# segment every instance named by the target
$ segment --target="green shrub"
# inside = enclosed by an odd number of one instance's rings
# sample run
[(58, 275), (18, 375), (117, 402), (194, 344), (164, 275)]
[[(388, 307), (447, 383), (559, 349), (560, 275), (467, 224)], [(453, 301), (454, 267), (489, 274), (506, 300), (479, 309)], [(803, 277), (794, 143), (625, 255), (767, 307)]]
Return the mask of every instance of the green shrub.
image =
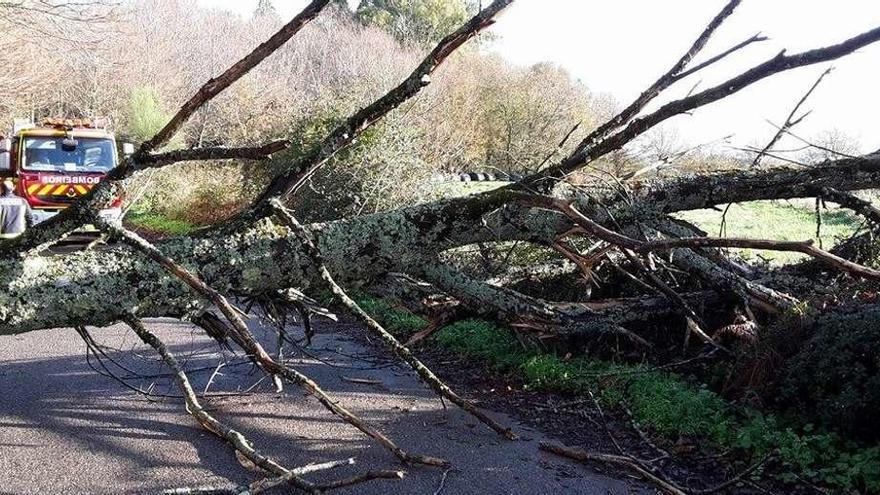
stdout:
[(360, 3), (356, 12), (357, 17), (365, 24), (377, 27), (386, 31), (404, 43), (433, 44), (462, 24), (468, 17), (467, 3), (461, 0), (365, 0)]
[(389, 332), (398, 337), (407, 337), (421, 330), (427, 326), (428, 322), (423, 318), (403, 308), (393, 306), (384, 300), (376, 298), (363, 294), (357, 294), (353, 298), (358, 305), (367, 313), (375, 319), (386, 328)]
[(782, 383), (781, 398), (800, 413), (810, 414), (821, 425), (841, 432), (849, 436), (873, 440), (880, 440), (880, 431), (877, 427), (877, 416), (880, 409), (880, 331), (880, 310), (840, 316), (834, 315), (817, 320), (813, 326), (813, 336), (794, 357), (788, 361)]
[(139, 86), (132, 89), (127, 107), (124, 114), (125, 119), (122, 131), (124, 135), (139, 142), (148, 140), (159, 131), (171, 117), (171, 113), (166, 111), (162, 102), (161, 94), (155, 88), (148, 86)]

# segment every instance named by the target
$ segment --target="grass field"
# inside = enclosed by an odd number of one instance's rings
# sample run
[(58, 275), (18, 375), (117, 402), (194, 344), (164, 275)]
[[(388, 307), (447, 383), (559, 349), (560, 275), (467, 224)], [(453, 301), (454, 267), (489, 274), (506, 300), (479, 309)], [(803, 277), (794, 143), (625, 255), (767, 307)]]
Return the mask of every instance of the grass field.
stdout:
[[(731, 205), (726, 217), (726, 236), (796, 241), (813, 240), (818, 243), (820, 239), (816, 237), (817, 225), (814, 208), (809, 207), (810, 202), (802, 201), (792, 203), (781, 201), (757, 201)], [(827, 210), (822, 211), (821, 244), (825, 249), (830, 248), (839, 241), (852, 235), (859, 227), (861, 220), (850, 212), (829, 204)], [(721, 228), (722, 211), (707, 209), (678, 213), (677, 217), (694, 223), (707, 232), (709, 236), (718, 236)], [(776, 263), (787, 263), (802, 259), (806, 256), (798, 253), (741, 250), (743, 255), (750, 258), (757, 257)]]

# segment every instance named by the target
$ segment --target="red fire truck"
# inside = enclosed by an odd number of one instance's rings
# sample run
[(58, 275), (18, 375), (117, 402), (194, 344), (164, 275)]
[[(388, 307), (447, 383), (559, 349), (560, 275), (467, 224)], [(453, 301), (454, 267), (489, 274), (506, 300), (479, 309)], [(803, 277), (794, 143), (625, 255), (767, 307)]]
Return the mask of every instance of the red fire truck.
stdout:
[[(89, 191), (105, 177), (108, 172), (118, 164), (118, 154), (114, 135), (107, 130), (108, 125), (105, 119), (53, 119), (44, 119), (39, 125), (27, 120), (15, 119), (9, 139), (0, 139), (0, 177), (13, 177), (16, 182), (16, 193), (26, 199), (32, 208), (35, 224), (53, 216)], [(117, 220), (121, 214), (121, 197), (109, 208), (101, 212), (102, 217)], [(126, 142), (123, 146), (124, 153), (132, 153), (135, 147)]]

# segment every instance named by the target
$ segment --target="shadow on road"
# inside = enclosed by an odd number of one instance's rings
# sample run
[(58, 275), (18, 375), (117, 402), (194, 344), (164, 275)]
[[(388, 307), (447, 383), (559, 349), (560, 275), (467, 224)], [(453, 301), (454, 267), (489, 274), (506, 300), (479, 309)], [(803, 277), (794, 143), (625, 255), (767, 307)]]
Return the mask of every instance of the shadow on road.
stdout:
[[(241, 467), (229, 447), (200, 428), (183, 410), (181, 398), (144, 397), (99, 374), (87, 363), (82, 342), (72, 330), (58, 329), (0, 338), (0, 486), (12, 493), (150, 493), (181, 486), (221, 486), (252, 481), (260, 476)], [(582, 467), (537, 452), (540, 435), (516, 424), (525, 441), (507, 442), (456, 409), (444, 410), (440, 402), (406, 370), (337, 333), (319, 333), (313, 357), (293, 355), (292, 364), (319, 382), (332, 396), (394, 439), (406, 450), (450, 459), (453, 468), (444, 477), (442, 468), (409, 467), (404, 481), (378, 481), (354, 489), (349, 493), (434, 493), (442, 482), (445, 493), (632, 493), (630, 485), (592, 473)], [(291, 385), (280, 395), (249, 365), (227, 356), (228, 364), (215, 373), (221, 355), (216, 344), (193, 333), (189, 325), (168, 321), (153, 321), (150, 325), (186, 364), (197, 390), (203, 390), (210, 379), (212, 393), (245, 390), (255, 386), (253, 393), (204, 399), (207, 407), (223, 421), (247, 435), (260, 450), (287, 466), (354, 457), (358, 465), (314, 477), (318, 479), (347, 476), (368, 469), (401, 469), (395, 457), (331, 414), (313, 399)], [(121, 327), (94, 330), (97, 339), (124, 352), (109, 351), (110, 356), (129, 371), (107, 364), (119, 374), (129, 376), (128, 384), (158, 395), (179, 393), (151, 352)], [(379, 384), (351, 383), (352, 377), (376, 380)]]

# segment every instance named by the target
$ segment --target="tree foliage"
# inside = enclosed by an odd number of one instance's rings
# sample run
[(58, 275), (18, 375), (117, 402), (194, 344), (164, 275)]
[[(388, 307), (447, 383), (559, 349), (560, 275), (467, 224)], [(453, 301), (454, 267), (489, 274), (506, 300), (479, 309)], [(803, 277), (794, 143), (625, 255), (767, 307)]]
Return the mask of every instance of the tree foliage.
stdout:
[(437, 41), (463, 23), (468, 16), (468, 7), (464, 0), (362, 0), (354, 14), (365, 24), (383, 29), (401, 41), (419, 44), (427, 44)]
[(172, 115), (164, 109), (159, 92), (155, 88), (144, 86), (132, 88), (130, 99), (125, 112), (123, 124), (128, 137), (138, 142), (145, 141), (158, 132)]

